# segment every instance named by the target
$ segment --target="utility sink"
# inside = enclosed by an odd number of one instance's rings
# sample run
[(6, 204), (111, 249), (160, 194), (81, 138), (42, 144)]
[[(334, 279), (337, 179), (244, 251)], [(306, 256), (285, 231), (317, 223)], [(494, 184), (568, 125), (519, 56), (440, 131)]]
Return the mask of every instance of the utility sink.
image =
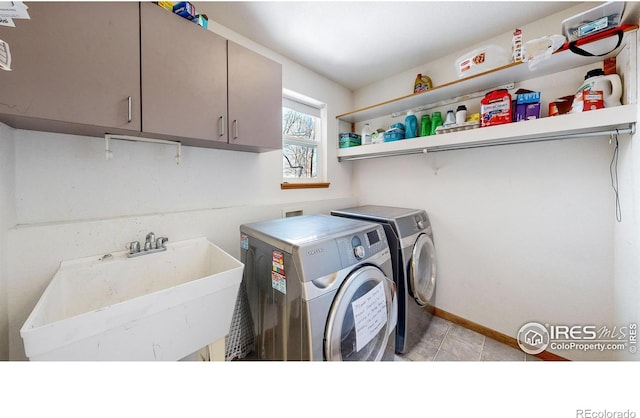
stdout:
[(62, 262), (58, 270), (20, 331), (29, 360), (178, 360), (224, 337), (228, 332), (244, 265), (205, 238), (166, 243), (166, 251), (128, 259), (126, 251)]

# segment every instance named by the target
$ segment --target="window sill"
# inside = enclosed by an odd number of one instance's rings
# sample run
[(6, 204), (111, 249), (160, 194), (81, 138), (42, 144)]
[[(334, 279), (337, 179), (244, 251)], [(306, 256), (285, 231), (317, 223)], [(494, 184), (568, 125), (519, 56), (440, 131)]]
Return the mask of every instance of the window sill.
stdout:
[(295, 189), (318, 188), (329, 188), (330, 184), (331, 183), (289, 183), (283, 182), (285, 183), (281, 183), (281, 189), (284, 190)]

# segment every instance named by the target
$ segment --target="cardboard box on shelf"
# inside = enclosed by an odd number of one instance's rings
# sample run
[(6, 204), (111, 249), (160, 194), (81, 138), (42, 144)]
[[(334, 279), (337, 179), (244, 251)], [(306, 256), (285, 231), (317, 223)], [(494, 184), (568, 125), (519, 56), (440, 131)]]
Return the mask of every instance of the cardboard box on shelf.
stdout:
[(195, 8), (192, 3), (188, 2), (178, 2), (173, 4), (173, 12), (187, 19), (192, 20), (194, 19), (196, 15)]
[(192, 20), (193, 22), (206, 29), (207, 29), (208, 25), (208, 18), (206, 14), (197, 14)]
[(481, 101), (481, 127), (503, 124), (512, 122), (513, 108), (512, 110), (511, 96), (505, 88), (488, 92)]
[(549, 111), (548, 116), (555, 116), (569, 113), (571, 110), (573, 102), (575, 95), (566, 96), (556, 99), (549, 103)]
[(540, 92), (536, 92), (524, 89), (519, 89), (515, 94), (516, 98), (513, 102), (513, 121), (516, 122), (540, 118)]
[(171, 11), (173, 11), (173, 6), (174, 2), (168, 1), (158, 1), (157, 3), (158, 5), (166, 10)]

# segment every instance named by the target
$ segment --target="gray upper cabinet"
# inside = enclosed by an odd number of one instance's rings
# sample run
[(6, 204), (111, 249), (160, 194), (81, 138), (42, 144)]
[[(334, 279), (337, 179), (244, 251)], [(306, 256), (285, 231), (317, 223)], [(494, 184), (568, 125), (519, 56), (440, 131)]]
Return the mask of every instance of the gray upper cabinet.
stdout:
[[(12, 57), (12, 72), (0, 71), (0, 121), (19, 128), (81, 133), (101, 135), (107, 130), (117, 132), (140, 131), (139, 8), (136, 2), (75, 2), (71, 3), (51, 2), (28, 2), (31, 20), (15, 20), (16, 28), (0, 26), (0, 38), (9, 44)], [(84, 128), (68, 128), (74, 124), (83, 124)]]
[(142, 131), (145, 133), (188, 138), (199, 140), (227, 142), (226, 122), (227, 108), (227, 80), (226, 39), (219, 36), (185, 19), (171, 13), (152, 3), (141, 3), (141, 69), (142, 91)]
[(228, 41), (229, 133), (229, 144), (243, 146), (247, 145), (257, 147), (264, 150), (273, 149), (280, 149), (282, 145), (282, 71), (281, 64), (275, 62), (233, 42)]
[(186, 145), (258, 152), (281, 148), (282, 69), (280, 64), (230, 41), (150, 2), (29, 2), (30, 20), (16, 20), (16, 28), (0, 26), (0, 39), (9, 43), (12, 56), (12, 71), (0, 71), (0, 121), (16, 128), (99, 136), (109, 133), (176, 140)]

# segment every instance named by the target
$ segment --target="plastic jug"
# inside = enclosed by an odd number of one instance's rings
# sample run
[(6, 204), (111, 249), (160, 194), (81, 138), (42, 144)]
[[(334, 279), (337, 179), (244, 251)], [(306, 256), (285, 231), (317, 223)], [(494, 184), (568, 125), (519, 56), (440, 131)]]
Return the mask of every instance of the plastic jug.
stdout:
[(585, 77), (585, 80), (578, 91), (593, 90), (603, 91), (605, 108), (608, 107), (620, 106), (621, 104), (622, 86), (620, 77), (616, 74), (604, 75), (604, 71), (601, 69), (595, 69), (588, 72)]
[(413, 111), (408, 111), (405, 120), (405, 138), (412, 138), (416, 137), (418, 133), (417, 128), (418, 130), (417, 123), (417, 118)]
[(432, 121), (431, 126), (431, 135), (435, 135), (436, 134), (436, 130), (438, 127), (443, 125), (443, 122), (441, 112), (437, 111), (432, 113), (431, 117)]
[(457, 107), (455, 115), (455, 123), (459, 125), (466, 123), (467, 109), (465, 105), (461, 105)]
[(446, 126), (455, 124), (456, 122), (455, 116), (453, 110), (448, 110), (445, 118), (444, 125)]
[(430, 117), (427, 113), (421, 117), (421, 121), (420, 136), (429, 136), (431, 132), (431, 122)]
[(361, 134), (361, 143), (362, 145), (371, 144), (372, 142), (372, 134), (371, 129), (369, 123), (365, 123), (365, 124), (362, 129)]
[(432, 89), (432, 83), (431, 78), (427, 76), (422, 74), (418, 74), (415, 81), (414, 86), (414, 93), (419, 93), (428, 90)]

